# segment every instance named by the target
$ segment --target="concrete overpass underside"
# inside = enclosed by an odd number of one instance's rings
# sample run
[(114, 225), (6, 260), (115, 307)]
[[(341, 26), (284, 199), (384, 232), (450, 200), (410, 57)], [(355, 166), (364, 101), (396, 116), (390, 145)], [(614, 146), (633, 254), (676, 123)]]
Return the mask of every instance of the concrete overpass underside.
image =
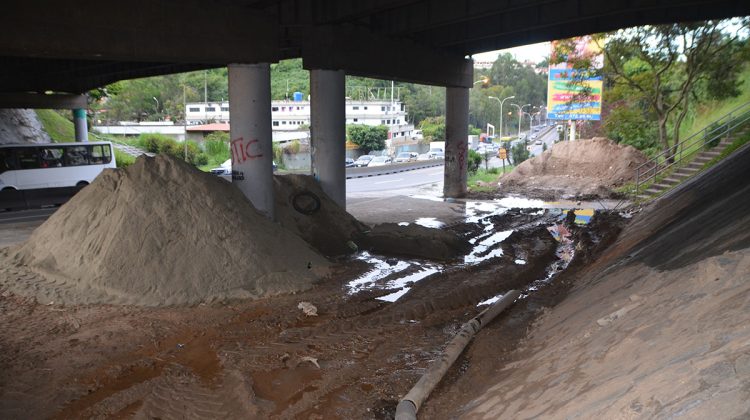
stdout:
[[(214, 0), (138, 0), (111, 2), (81, 0), (73, 4), (50, 0), (7, 3), (1, 15), (0, 61), (0, 108), (45, 101), (23, 99), (23, 95), (42, 96), (46, 92), (77, 94), (120, 80), (215, 67), (229, 66), (233, 123), (231, 135), (244, 159), (234, 166), (240, 187), (260, 209), (272, 215), (267, 191), (244, 185), (253, 182), (271, 186), (271, 158), (270, 123), (270, 95), (267, 83), (268, 63), (301, 56), (305, 68), (313, 71), (313, 81), (319, 92), (340, 91), (344, 74), (421, 83), (448, 87), (445, 195), (460, 196), (466, 192), (466, 138), (468, 90), (473, 84), (472, 54), (503, 48), (639, 25), (750, 15), (750, 3), (746, 0), (403, 0)], [(318, 101), (312, 124), (315, 175), (331, 196), (341, 198), (344, 186), (338, 149), (326, 147), (328, 142), (343, 147), (344, 127), (334, 129), (344, 112), (342, 101)]]

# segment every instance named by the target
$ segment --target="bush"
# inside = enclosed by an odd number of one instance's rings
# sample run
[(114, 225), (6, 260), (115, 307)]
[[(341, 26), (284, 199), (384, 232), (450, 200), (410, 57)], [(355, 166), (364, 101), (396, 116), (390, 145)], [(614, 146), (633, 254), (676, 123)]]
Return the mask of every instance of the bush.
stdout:
[(187, 162), (193, 165), (198, 166), (207, 164), (209, 160), (207, 155), (201, 151), (200, 147), (194, 141), (186, 141), (186, 143), (179, 143), (170, 137), (158, 134), (142, 134), (139, 138), (139, 145), (149, 152), (169, 155), (175, 158), (185, 160), (185, 149), (187, 149)]
[(117, 149), (114, 150), (115, 158), (115, 163), (118, 168), (125, 168), (133, 164), (136, 158), (132, 156)]
[(530, 154), (526, 147), (523, 143), (517, 143), (512, 147), (511, 152), (512, 161), (513, 165), (518, 165), (529, 158)]
[(138, 137), (138, 142), (140, 145), (140, 147), (151, 153), (160, 153), (162, 143), (169, 141), (175, 142), (173, 139), (167, 136), (155, 133), (148, 133), (142, 134)]
[(483, 159), (481, 154), (473, 150), (469, 150), (468, 167), (468, 172), (472, 174), (476, 173)]
[(204, 148), (205, 152), (208, 156), (215, 157), (219, 157), (219, 156), (228, 158), (229, 154), (229, 134), (222, 132), (214, 132), (207, 136), (204, 142)]
[(496, 167), (492, 167), (494, 168), (489, 168), (486, 172), (490, 174), (499, 174), (500, 168)]

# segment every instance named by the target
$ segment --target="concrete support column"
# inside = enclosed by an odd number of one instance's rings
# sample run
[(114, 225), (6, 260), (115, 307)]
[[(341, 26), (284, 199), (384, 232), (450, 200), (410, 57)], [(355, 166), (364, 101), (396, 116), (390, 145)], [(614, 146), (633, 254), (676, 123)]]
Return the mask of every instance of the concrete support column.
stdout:
[(346, 131), (345, 90), (345, 75), (343, 70), (317, 70), (313, 69), (310, 73), (311, 83), (311, 110), (312, 162), (313, 174), (320, 184), (322, 189), (331, 199), (345, 209), (346, 201), (345, 151)]
[(87, 124), (86, 113), (85, 109), (78, 108), (73, 110), (75, 137), (75, 142), (88, 142), (88, 133)]
[(228, 75), (230, 106), (230, 147), (232, 159), (232, 181), (249, 199), (256, 208), (270, 218), (274, 219), (273, 174), (272, 162), (273, 158), (272, 147), (271, 114), (270, 65), (266, 63), (259, 64), (229, 64)]
[(467, 194), (468, 144), (468, 123), (469, 101), (469, 88), (463, 88), (447, 87), (446, 92), (446, 134), (444, 180), (444, 196), (456, 198), (463, 197)]

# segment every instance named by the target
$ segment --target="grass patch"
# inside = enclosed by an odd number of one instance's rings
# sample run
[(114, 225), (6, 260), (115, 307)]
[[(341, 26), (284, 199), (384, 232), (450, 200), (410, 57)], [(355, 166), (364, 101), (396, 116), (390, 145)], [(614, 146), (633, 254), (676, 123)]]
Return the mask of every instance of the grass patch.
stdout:
[[(487, 170), (483, 168), (479, 168), (475, 173), (470, 173), (467, 182), (468, 190), (474, 192), (489, 192), (494, 191), (497, 187), (497, 181), (503, 176), (502, 168), (491, 168)], [(511, 172), (514, 166), (506, 166), (506, 174)], [(480, 186), (476, 183), (480, 182), (488, 184)]]
[(47, 109), (37, 109), (36, 113), (44, 129), (50, 136), (53, 142), (75, 142), (75, 131), (73, 123), (55, 110)]
[(128, 154), (117, 149), (114, 149), (115, 154), (116, 164), (118, 168), (124, 168), (131, 165), (135, 162), (136, 158)]

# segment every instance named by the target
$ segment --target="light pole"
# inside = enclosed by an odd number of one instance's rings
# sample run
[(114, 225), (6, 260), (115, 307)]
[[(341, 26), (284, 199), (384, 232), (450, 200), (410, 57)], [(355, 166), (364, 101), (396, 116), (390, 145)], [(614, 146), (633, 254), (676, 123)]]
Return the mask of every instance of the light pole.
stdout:
[(157, 98), (156, 97), (152, 97), (152, 98), (156, 103), (156, 112), (158, 115), (159, 111), (159, 102)]
[(489, 98), (497, 100), (500, 104), (500, 129), (499, 129), (501, 139), (503, 136), (503, 105), (505, 100), (512, 99), (516, 97), (514, 96), (510, 96), (505, 98), (501, 100), (498, 98), (493, 96), (489, 96)]
[(518, 108), (519, 116), (518, 133), (518, 137), (519, 141), (521, 139), (520, 134), (521, 136), (521, 121), (523, 114), (522, 116), (523, 110), (522, 112), (522, 107), (516, 104), (511, 103), (510, 105), (515, 107)]

